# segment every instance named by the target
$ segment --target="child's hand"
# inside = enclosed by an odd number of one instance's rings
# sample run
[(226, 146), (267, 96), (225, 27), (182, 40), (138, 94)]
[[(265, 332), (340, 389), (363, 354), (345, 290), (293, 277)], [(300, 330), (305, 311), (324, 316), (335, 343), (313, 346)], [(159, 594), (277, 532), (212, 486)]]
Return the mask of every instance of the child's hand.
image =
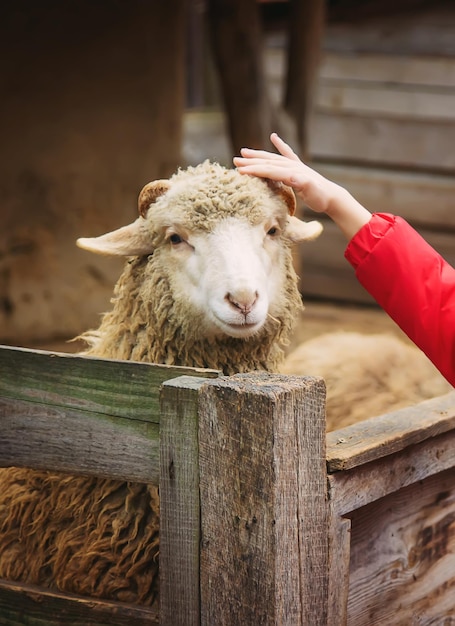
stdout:
[(274, 132), (271, 136), (272, 142), (278, 150), (280, 154), (246, 148), (241, 149), (241, 157), (236, 157), (232, 160), (240, 173), (248, 174), (280, 181), (293, 188), (296, 194), (313, 210), (317, 212), (327, 212), (332, 199), (339, 190), (338, 186), (304, 164), (288, 145)]
[(280, 154), (246, 148), (241, 149), (241, 157), (234, 157), (233, 161), (239, 172), (279, 181), (293, 188), (295, 192), (312, 211), (327, 213), (339, 227), (345, 235), (349, 239), (366, 223), (371, 219), (371, 213), (358, 202), (342, 187), (331, 181), (304, 164), (294, 152), (277, 134), (273, 133), (270, 139)]

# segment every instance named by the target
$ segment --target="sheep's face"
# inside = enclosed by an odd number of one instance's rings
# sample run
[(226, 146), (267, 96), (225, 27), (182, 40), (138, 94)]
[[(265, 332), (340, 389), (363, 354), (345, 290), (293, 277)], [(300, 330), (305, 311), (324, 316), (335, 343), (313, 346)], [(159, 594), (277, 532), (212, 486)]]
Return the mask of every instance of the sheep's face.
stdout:
[[(314, 238), (320, 233), (321, 227), (317, 222), (305, 223), (289, 214), (293, 199), (290, 190), (271, 188), (262, 180), (241, 175), (234, 170), (227, 170), (218, 165), (206, 162), (196, 168), (181, 171), (168, 181), (157, 181), (146, 186), (139, 198), (140, 218), (131, 225), (97, 238), (77, 240), (80, 246), (101, 253), (143, 256), (148, 254), (147, 264), (167, 278), (176, 310), (197, 321), (197, 333), (201, 336), (226, 335), (239, 338), (246, 338), (256, 333), (263, 327), (268, 316), (277, 317), (286, 303), (286, 273), (290, 260), (290, 247), (292, 243)], [(144, 288), (144, 298), (153, 298), (153, 289)], [(144, 269), (144, 284), (148, 272)]]
[(203, 327), (198, 330), (207, 335), (225, 334), (235, 337), (247, 337), (258, 331), (264, 324), (268, 314), (273, 315), (273, 304), (279, 300), (279, 295), (283, 287), (283, 252), (286, 245), (281, 239), (281, 228), (277, 219), (254, 224), (240, 218), (227, 217), (216, 224), (211, 232), (195, 232), (173, 226), (166, 230), (167, 247), (157, 252), (171, 270), (168, 274), (175, 300), (185, 307), (190, 306), (197, 311)]

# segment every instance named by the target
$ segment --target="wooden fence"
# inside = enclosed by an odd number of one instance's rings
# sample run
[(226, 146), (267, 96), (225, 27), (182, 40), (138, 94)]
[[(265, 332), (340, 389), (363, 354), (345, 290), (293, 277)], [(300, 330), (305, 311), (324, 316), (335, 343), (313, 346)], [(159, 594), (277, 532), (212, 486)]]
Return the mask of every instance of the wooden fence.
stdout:
[(103, 360), (5, 347), (0, 348), (0, 465), (34, 467), (159, 484), (161, 504), (160, 551), (160, 608), (156, 610), (55, 592), (13, 582), (0, 581), (0, 624), (98, 626), (162, 624), (168, 626), (268, 625), (303, 626), (455, 624), (455, 392), (408, 409), (376, 418), (325, 435), (325, 383), (319, 378), (258, 374), (224, 377), (213, 371)]

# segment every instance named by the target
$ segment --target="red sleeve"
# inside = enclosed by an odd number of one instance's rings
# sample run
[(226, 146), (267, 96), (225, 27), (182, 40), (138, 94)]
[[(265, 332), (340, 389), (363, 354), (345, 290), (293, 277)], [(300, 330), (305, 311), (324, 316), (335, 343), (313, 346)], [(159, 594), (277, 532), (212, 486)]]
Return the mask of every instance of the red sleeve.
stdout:
[(435, 365), (451, 384), (455, 386), (455, 270), (402, 218), (386, 214), (374, 214), (371, 220), (352, 238), (344, 254), (355, 270), (358, 280), (388, 314)]

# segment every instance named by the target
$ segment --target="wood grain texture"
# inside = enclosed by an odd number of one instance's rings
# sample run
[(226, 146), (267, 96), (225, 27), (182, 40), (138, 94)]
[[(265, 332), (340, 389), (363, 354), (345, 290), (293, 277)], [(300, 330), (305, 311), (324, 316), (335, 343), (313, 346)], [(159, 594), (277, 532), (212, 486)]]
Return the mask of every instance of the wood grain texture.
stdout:
[(165, 626), (198, 626), (200, 622), (200, 597), (199, 556), (201, 536), (199, 484), (198, 405), (198, 392), (207, 379), (186, 376), (164, 383), (161, 396), (160, 499), (160, 625)]
[[(313, 162), (314, 166), (321, 174), (348, 189), (357, 200), (373, 212), (387, 212), (399, 215), (407, 220), (427, 237), (426, 231), (443, 231), (455, 229), (455, 217), (453, 209), (453, 199), (455, 192), (455, 182), (453, 176), (426, 172), (405, 171), (338, 164), (330, 164), (322, 162)], [(319, 215), (318, 220), (325, 216)]]
[(386, 456), (420, 442), (451, 430), (455, 429), (455, 391), (443, 396), (425, 401), (413, 406), (366, 420), (342, 429), (327, 433), (327, 463), (329, 472), (349, 469)]
[(84, 410), (96, 413), (159, 423), (159, 389), (162, 382), (180, 375), (212, 376), (217, 377), (218, 371), (198, 369), (103, 359), (61, 353), (2, 346), (0, 350), (0, 396), (8, 398)]
[(327, 617), (327, 512), (324, 449), (325, 442), (324, 383), (319, 379), (249, 374), (208, 382), (201, 393), (199, 429), (202, 527), (201, 562), (202, 624), (207, 626), (248, 624), (263, 625), (279, 624), (292, 626), (325, 624)]
[(416, 168), (445, 171), (453, 173), (455, 169), (455, 156), (452, 148), (455, 137), (455, 131), (453, 123), (449, 121), (440, 121), (436, 123), (427, 120), (417, 121), (406, 119), (400, 119), (343, 114), (335, 115), (319, 111), (313, 115), (310, 125), (309, 150), (313, 158), (370, 164), (398, 165), (403, 168)]
[(0, 466), (14, 465), (158, 484), (159, 474), (159, 390), (163, 381), (185, 374), (192, 376), (218, 376), (216, 371), (87, 358), (67, 354), (4, 347), (0, 349), (0, 424), (2, 432), (0, 443)]
[(158, 484), (159, 474), (159, 425), (151, 423), (70, 409), (60, 406), (46, 406), (38, 403), (0, 399), (0, 426), (2, 433), (0, 441), (0, 466), (28, 467), (47, 470)]
[(335, 514), (344, 515), (401, 489), (451, 468), (455, 467), (455, 429), (448, 432), (426, 440), (418, 444), (410, 445), (406, 448), (390, 455), (354, 468), (350, 470), (337, 472), (328, 476), (330, 503)]
[(46, 590), (36, 586), (16, 583), (0, 580), (0, 623), (9, 626), (123, 626), (131, 624), (135, 626), (149, 626), (159, 623), (159, 616), (155, 610), (128, 604), (101, 600)]
[(328, 564), (329, 582), (328, 607), (328, 617), (327, 622), (328, 626), (345, 626), (347, 619), (347, 606), (349, 590), (350, 537), (351, 529), (351, 519), (343, 518), (335, 514), (331, 518), (329, 530), (329, 560)]
[(383, 626), (388, 623), (396, 626), (439, 625), (450, 626), (455, 624), (455, 468), (412, 485), (355, 512), (352, 516), (350, 582), (347, 625), (352, 626)]

